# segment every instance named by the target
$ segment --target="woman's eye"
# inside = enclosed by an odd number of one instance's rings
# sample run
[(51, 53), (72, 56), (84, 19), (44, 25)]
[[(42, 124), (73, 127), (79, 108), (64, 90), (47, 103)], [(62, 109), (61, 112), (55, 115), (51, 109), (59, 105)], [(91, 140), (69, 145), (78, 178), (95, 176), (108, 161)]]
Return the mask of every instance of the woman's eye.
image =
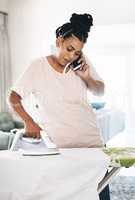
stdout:
[(67, 51), (72, 51), (74, 49), (68, 48), (67, 47)]
[(79, 53), (74, 54), (78, 57), (82, 55)]
[(76, 56), (80, 57), (79, 56), (81, 55), (77, 53), (76, 52)]

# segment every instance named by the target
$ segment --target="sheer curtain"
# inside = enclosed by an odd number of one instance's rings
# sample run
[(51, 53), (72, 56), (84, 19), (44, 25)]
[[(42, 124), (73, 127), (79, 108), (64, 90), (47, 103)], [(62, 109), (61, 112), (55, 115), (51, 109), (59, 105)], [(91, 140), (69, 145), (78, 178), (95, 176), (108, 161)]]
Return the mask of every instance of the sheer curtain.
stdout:
[(6, 98), (9, 87), (10, 89), (11, 83), (11, 67), (10, 62), (9, 45), (8, 33), (7, 20), (8, 16), (6, 14), (0, 13), (0, 111), (7, 111), (8, 109), (7, 103), (6, 102)]
[(106, 102), (106, 108), (109, 109), (115, 109), (123, 111), (125, 113), (126, 121), (126, 129), (131, 130), (129, 131), (135, 130), (135, 91), (134, 87), (135, 83), (135, 47), (129, 48), (124, 47), (126, 48), (125, 49), (113, 48), (103, 49), (98, 52), (91, 53), (92, 62), (94, 66), (96, 66), (97, 71), (99, 75), (103, 78), (106, 87), (105, 94), (103, 97), (98, 97), (91, 95), (88, 91), (88, 100), (92, 102), (102, 102), (102, 101)]
[(87, 46), (86, 51), (87, 55), (88, 55), (100, 76), (102, 77), (105, 83), (105, 95), (102, 97), (97, 97), (93, 96), (88, 92), (88, 97), (89, 101), (105, 101), (106, 103), (105, 108), (110, 109), (118, 109), (124, 111), (126, 119), (126, 129), (131, 133), (135, 133), (135, 36), (134, 38), (135, 32), (135, 23), (127, 23), (123, 24), (113, 24), (96, 26), (91, 37), (91, 39)]

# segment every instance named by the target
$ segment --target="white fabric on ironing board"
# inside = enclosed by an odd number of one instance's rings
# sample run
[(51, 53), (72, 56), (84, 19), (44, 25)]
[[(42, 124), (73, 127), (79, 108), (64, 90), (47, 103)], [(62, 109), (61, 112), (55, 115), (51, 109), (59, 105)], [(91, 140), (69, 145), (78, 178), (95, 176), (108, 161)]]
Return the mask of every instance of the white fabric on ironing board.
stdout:
[(108, 166), (109, 160), (107, 156), (103, 153), (101, 149), (93, 148), (70, 148), (68, 149), (60, 149), (61, 154), (53, 156), (22, 156), (19, 152), (5, 151), (0, 151), (0, 161), (1, 165), (0, 174), (0, 199), (5, 200), (47, 200), (86, 200), (92, 199), (93, 200), (99, 200), (97, 189), (98, 184), (103, 178)]

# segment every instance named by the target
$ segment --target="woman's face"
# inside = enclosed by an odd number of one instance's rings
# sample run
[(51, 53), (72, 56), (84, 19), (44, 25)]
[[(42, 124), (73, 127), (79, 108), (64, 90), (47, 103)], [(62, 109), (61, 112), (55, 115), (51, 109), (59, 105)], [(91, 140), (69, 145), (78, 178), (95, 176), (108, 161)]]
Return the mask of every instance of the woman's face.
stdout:
[(58, 49), (58, 53), (57, 57), (60, 64), (64, 66), (70, 62), (71, 62), (77, 59), (81, 53), (82, 51), (82, 49), (84, 45), (85, 44), (78, 39), (78, 38), (73, 35), (73, 36), (63, 39), (65, 38), (59, 37), (57, 38), (56, 43)]

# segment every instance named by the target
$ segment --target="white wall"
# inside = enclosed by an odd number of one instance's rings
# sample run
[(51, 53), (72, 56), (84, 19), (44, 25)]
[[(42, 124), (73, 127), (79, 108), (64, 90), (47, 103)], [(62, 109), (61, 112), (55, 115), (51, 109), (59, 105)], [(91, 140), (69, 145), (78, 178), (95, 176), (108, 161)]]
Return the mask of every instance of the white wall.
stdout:
[(8, 0), (0, 0), (0, 11), (7, 12), (8, 12)]
[[(13, 82), (14, 82), (31, 61), (33, 59), (40, 55), (41, 30), (42, 30), (41, 26), (43, 26), (42, 21), (42, 13), (40, 13), (42, 9), (41, 9), (39, 1), (35, 1), (33, 4), (33, 1), (27, 0), (20, 1), (16, 0), (12, 0), (9, 5), (10, 9), (9, 10), (9, 32), (10, 40), (11, 52), (11, 56), (13, 76)], [(46, 24), (46, 21), (44, 21), (44, 24)]]

